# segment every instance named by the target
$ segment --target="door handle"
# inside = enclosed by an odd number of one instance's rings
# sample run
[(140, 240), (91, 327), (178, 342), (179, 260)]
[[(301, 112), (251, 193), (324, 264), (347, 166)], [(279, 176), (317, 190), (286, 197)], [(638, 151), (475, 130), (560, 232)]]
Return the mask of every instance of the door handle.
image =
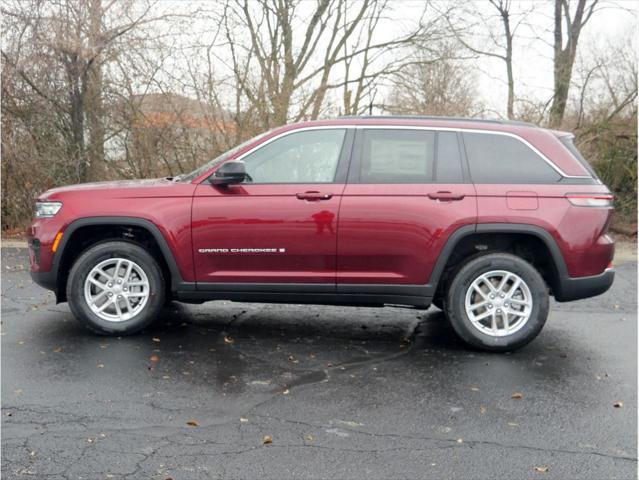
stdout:
[(316, 201), (327, 200), (332, 198), (333, 194), (329, 193), (323, 193), (316, 191), (308, 191), (303, 193), (296, 193), (296, 197), (301, 200)]
[(427, 196), (432, 200), (436, 200), (442, 202), (458, 201), (463, 199), (466, 196), (463, 194), (456, 194), (449, 191), (440, 191), (433, 193), (429, 193)]

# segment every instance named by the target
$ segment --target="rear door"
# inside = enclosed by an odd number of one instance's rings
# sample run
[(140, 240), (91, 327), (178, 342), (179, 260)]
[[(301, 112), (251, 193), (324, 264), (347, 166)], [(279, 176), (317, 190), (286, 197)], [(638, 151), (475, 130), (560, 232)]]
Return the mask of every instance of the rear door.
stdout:
[(385, 285), (426, 285), (439, 254), (452, 232), (464, 225), (474, 224), (477, 213), (475, 189), (468, 179), (468, 172), (460, 148), (459, 135), (456, 131), (382, 127), (378, 128), (362, 127), (358, 131), (346, 188), (343, 194), (338, 223), (337, 278), (338, 291), (374, 292), (389, 291), (379, 287)]
[(322, 284), (326, 291), (335, 291), (337, 218), (352, 141), (352, 130), (337, 127), (294, 131), (266, 142), (242, 158), (249, 176), (245, 183), (227, 186), (214, 186), (206, 182), (198, 185), (194, 196), (192, 219), (194, 258), (198, 288), (206, 288), (208, 284), (230, 283), (258, 284), (269, 283)]

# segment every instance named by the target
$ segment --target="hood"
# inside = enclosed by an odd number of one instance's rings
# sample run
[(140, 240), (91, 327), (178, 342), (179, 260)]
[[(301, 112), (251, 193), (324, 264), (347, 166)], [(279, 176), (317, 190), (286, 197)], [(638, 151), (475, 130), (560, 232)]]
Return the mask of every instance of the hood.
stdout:
[(71, 185), (53, 188), (45, 192), (38, 197), (44, 199), (58, 196), (61, 194), (77, 192), (78, 193), (103, 190), (117, 191), (137, 189), (151, 189), (166, 188), (177, 184), (165, 178), (159, 178), (157, 179), (124, 180), (87, 183)]

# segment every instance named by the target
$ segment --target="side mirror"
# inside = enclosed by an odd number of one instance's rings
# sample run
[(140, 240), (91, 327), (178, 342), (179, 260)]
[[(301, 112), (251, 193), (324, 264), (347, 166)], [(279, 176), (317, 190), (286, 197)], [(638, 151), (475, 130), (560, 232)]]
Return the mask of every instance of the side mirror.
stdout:
[(213, 185), (226, 185), (242, 183), (246, 178), (247, 175), (244, 162), (238, 161), (229, 161), (220, 166), (220, 168), (209, 178), (209, 182)]

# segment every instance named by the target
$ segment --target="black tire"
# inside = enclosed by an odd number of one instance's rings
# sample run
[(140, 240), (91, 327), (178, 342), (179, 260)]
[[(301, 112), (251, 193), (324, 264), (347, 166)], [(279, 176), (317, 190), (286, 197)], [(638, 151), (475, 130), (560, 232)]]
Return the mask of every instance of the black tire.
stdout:
[[(92, 331), (99, 334), (117, 336), (133, 334), (148, 326), (157, 318), (165, 303), (165, 283), (162, 272), (156, 260), (143, 248), (133, 243), (122, 241), (108, 241), (91, 247), (81, 254), (72, 266), (67, 283), (67, 297), (70, 308), (75, 317), (83, 324)], [(85, 299), (84, 287), (87, 276), (97, 264), (111, 258), (121, 258), (133, 261), (143, 270), (147, 277), (149, 284), (149, 297), (142, 310), (127, 320), (116, 322), (103, 319), (91, 310)]]
[[(541, 331), (546, 321), (549, 310), (549, 298), (547, 286), (538, 271), (529, 263), (517, 256), (505, 253), (493, 253), (471, 258), (457, 269), (446, 293), (445, 307), (447, 316), (458, 336), (466, 343), (471, 346), (482, 350), (499, 352), (510, 351), (520, 348), (532, 341)], [(483, 274), (495, 270), (504, 270), (518, 275), (528, 286), (533, 302), (531, 313), (526, 323), (515, 333), (503, 336), (492, 336), (481, 331), (473, 325), (466, 311), (465, 304), (466, 294), (474, 280)]]

